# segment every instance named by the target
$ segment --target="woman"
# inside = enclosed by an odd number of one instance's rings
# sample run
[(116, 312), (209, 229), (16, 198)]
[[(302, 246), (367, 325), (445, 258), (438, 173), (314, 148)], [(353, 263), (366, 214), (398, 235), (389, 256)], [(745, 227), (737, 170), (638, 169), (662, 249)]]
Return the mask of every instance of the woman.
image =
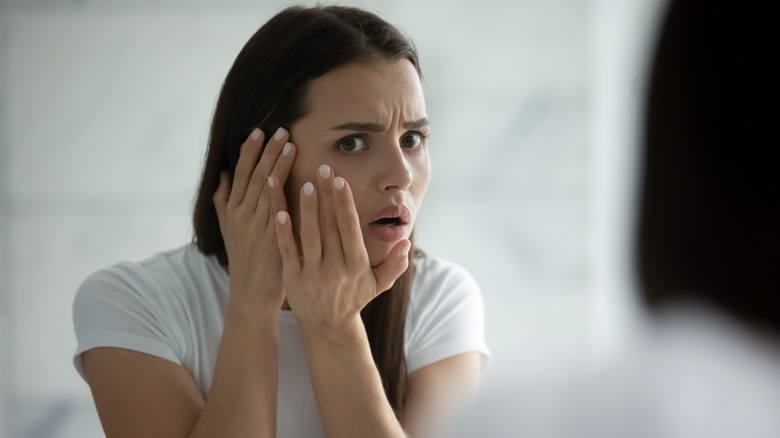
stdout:
[(74, 363), (89, 384), (107, 436), (201, 437), (432, 436), (461, 401), (474, 392), (487, 351), (483, 339), (481, 294), (473, 280), (462, 268), (412, 250), (412, 229), (431, 174), (426, 139), (429, 130), (416, 53), (411, 43), (381, 18), (357, 9), (336, 7), (290, 8), (276, 15), (247, 42), (227, 76), (216, 107), (205, 167), (194, 211), (194, 243), (136, 263), (122, 263), (94, 274), (80, 287), (73, 311), (79, 344)]

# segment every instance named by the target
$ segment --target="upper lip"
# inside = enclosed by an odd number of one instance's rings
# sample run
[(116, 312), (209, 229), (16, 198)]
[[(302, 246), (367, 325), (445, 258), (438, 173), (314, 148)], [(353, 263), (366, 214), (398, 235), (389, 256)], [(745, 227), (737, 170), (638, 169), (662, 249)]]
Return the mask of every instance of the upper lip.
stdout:
[(410, 210), (404, 204), (397, 205), (393, 204), (382, 208), (372, 215), (370, 219), (369, 224), (373, 223), (378, 220), (385, 218), (398, 218), (402, 226), (409, 223), (411, 216)]

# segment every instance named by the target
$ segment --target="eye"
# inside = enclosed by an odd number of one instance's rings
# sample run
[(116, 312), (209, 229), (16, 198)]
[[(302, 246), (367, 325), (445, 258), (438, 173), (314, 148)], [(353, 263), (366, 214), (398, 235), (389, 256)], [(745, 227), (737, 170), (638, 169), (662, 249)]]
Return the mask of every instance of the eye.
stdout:
[(337, 147), (341, 150), (347, 152), (354, 152), (362, 150), (366, 148), (365, 142), (362, 138), (358, 137), (349, 137), (341, 140), (337, 143)]
[(404, 135), (401, 139), (401, 146), (405, 148), (413, 149), (418, 148), (422, 146), (426, 137), (426, 136), (421, 133), (417, 132), (411, 132)]

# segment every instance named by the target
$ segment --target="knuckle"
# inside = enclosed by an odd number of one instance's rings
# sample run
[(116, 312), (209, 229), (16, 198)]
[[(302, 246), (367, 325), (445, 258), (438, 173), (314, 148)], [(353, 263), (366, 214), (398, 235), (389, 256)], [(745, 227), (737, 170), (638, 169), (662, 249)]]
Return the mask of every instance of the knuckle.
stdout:
[(295, 257), (297, 257), (293, 250), (293, 248), (289, 245), (285, 243), (282, 243), (280, 248), (281, 254), (283, 258), (289, 260)]
[(262, 184), (262, 185), (260, 189), (259, 197), (261, 201), (262, 202), (259, 203), (264, 205), (269, 203), (273, 201), (274, 197), (272, 196), (272, 192), (273, 192), (270, 188), (267, 183)]
[(347, 195), (344, 190), (342, 190), (337, 192), (337, 196), (333, 197), (335, 198), (335, 203), (338, 207), (343, 208), (350, 208), (353, 204), (352, 200)]
[(333, 287), (337, 286), (342, 284), (343, 280), (343, 274), (340, 270), (331, 268), (326, 271), (325, 276), (325, 283)]
[(309, 221), (317, 223), (317, 216), (318, 212), (316, 203), (312, 200), (308, 199), (302, 199), (301, 204), (301, 213), (302, 219), (307, 217)]
[(348, 218), (343, 219), (340, 226), (341, 230), (348, 233), (352, 233), (358, 231), (360, 227), (358, 222), (355, 218), (351, 217), (346, 217)]
[(239, 162), (235, 169), (234, 174), (234, 180), (239, 180), (244, 178), (247, 171), (244, 163)]
[(239, 207), (232, 211), (232, 221), (238, 228), (243, 229), (249, 229), (252, 223), (251, 216), (248, 212), (246, 208)]
[(319, 242), (317, 237), (314, 233), (301, 231), (301, 241), (302, 245), (306, 246), (311, 248), (316, 246)]
[(243, 157), (247, 157), (255, 154), (260, 145), (261, 144), (246, 140), (242, 145), (240, 152), (239, 158)]
[(339, 224), (338, 220), (335, 216), (331, 215), (325, 217), (324, 222), (325, 228), (331, 230), (338, 230), (339, 228)]

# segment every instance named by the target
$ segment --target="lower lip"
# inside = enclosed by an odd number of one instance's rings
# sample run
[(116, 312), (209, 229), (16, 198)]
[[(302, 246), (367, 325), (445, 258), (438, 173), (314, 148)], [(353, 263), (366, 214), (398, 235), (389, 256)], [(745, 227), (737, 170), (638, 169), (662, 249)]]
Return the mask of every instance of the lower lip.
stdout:
[(390, 243), (399, 241), (406, 236), (406, 225), (391, 226), (371, 225), (370, 228), (371, 231), (379, 240)]

